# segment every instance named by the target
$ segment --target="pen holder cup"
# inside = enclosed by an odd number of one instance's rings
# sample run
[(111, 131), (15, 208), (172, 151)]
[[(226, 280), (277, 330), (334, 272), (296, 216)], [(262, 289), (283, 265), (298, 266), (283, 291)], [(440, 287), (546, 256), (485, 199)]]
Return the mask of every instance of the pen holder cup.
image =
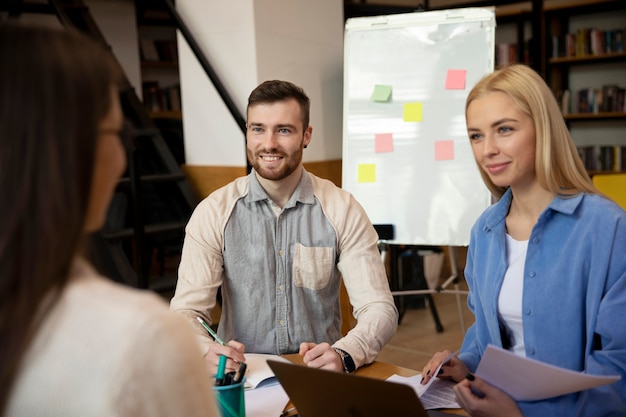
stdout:
[(245, 376), (240, 382), (233, 384), (213, 387), (214, 393), (221, 413), (221, 417), (245, 417), (246, 414), (245, 409), (245, 403), (244, 388)]

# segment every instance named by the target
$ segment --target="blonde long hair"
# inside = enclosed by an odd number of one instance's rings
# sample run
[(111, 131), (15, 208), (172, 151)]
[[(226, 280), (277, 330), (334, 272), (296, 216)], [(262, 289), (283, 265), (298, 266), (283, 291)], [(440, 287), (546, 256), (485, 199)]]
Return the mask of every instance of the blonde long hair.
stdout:
[[(472, 101), (493, 92), (501, 92), (507, 94), (521, 111), (525, 113), (532, 119), (536, 134), (535, 168), (538, 181), (543, 188), (557, 195), (572, 196), (582, 192), (599, 194), (595, 188), (579, 156), (563, 118), (557, 101), (546, 83), (534, 70), (524, 65), (511, 65), (498, 70), (482, 78), (471, 90), (466, 100), (466, 111)], [(499, 199), (508, 188), (495, 185), (484, 170), (478, 166), (484, 182), (491, 192)]]

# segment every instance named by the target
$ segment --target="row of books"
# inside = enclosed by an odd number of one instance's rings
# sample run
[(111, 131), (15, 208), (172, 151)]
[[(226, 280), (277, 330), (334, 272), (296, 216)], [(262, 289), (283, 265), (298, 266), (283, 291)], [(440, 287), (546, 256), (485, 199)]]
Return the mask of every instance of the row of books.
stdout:
[(564, 37), (552, 36), (552, 57), (568, 57), (589, 56), (625, 52), (625, 48), (624, 39), (626, 35), (626, 29), (601, 30), (594, 28), (582, 28), (573, 33), (568, 33)]
[(616, 146), (599, 146), (584, 146), (578, 147), (578, 152), (587, 170), (592, 171), (606, 171), (619, 172), (626, 171), (626, 146), (614, 145)]
[(181, 111), (181, 100), (180, 85), (174, 85), (165, 87), (161, 87), (157, 81), (148, 81), (143, 83), (142, 87), (143, 95), (143, 102), (145, 107), (149, 112), (168, 111)]
[(178, 56), (176, 40), (161, 40), (145, 39), (146, 38), (140, 40), (140, 52), (142, 61), (149, 62), (178, 62)]
[(592, 88), (585, 88), (573, 92), (566, 90), (562, 93), (561, 100), (562, 111), (564, 115), (584, 113), (619, 112), (626, 112), (626, 88), (613, 84), (609, 84), (596, 89)]
[(495, 50), (495, 59), (496, 67), (502, 67), (518, 63), (530, 64), (530, 60), (529, 45), (530, 41), (526, 41), (523, 46), (523, 53), (522, 62), (519, 61), (518, 44), (514, 43), (497, 43)]

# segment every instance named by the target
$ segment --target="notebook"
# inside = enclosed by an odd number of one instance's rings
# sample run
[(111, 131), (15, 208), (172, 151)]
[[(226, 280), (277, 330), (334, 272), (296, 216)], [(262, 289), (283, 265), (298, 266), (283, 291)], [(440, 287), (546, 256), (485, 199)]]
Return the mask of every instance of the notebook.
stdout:
[(298, 411), (300, 417), (375, 417), (388, 416), (417, 417), (450, 416), (435, 410), (425, 411), (415, 391), (407, 385), (366, 377), (317, 369), (289, 363), (268, 360), (268, 364)]

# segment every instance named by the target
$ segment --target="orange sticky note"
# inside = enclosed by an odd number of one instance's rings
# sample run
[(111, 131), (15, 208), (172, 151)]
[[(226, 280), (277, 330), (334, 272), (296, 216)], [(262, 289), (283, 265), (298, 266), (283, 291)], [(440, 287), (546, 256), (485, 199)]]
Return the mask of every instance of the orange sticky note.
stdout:
[(414, 103), (408, 103), (404, 104), (403, 119), (406, 122), (422, 122), (422, 102), (416, 102)]
[(361, 183), (370, 182), (376, 182), (376, 168), (375, 164), (358, 164), (358, 175), (357, 182)]
[(451, 140), (445, 140), (441, 141), (435, 141), (435, 160), (439, 161), (444, 160), (454, 160), (454, 142)]
[(383, 133), (375, 135), (375, 153), (389, 152), (393, 152), (393, 138), (391, 133)]
[(466, 81), (466, 75), (467, 71), (463, 70), (449, 69), (447, 73), (445, 85), (445, 89), (461, 89), (461, 90), (465, 89)]

